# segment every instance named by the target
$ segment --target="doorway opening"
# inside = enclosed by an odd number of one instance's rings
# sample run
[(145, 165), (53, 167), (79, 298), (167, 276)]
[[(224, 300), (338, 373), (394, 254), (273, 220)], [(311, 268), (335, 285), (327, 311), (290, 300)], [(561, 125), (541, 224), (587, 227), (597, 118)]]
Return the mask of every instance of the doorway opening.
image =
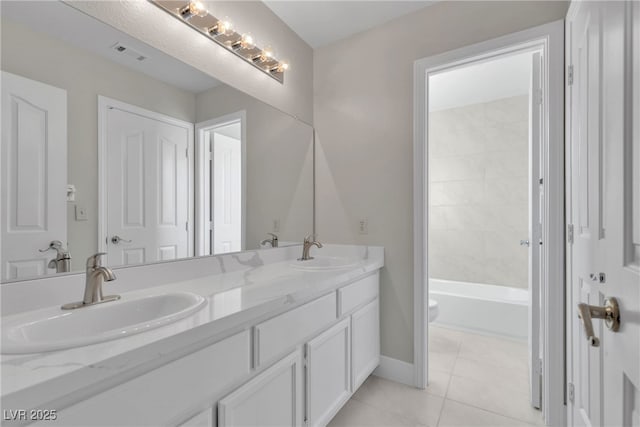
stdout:
[(196, 125), (197, 145), (196, 190), (197, 194), (196, 203), (196, 255), (215, 255), (244, 250), (245, 214), (245, 151), (245, 112), (239, 112), (205, 122)]
[[(534, 408), (541, 408), (540, 297), (540, 276), (541, 230), (544, 219), (539, 205), (541, 188), (539, 156), (541, 145), (541, 50), (524, 49), (433, 73), (428, 78), (429, 101), (428, 110), (428, 213), (427, 217), (428, 243), (429, 317), (432, 336), (429, 352), (431, 370), (456, 376), (452, 392), (457, 393), (461, 387), (486, 382), (505, 396), (497, 396), (484, 407), (524, 422), (533, 422), (541, 417), (538, 411), (521, 409), (529, 401)], [(468, 396), (459, 398), (474, 406), (483, 404)]]
[[(430, 374), (437, 383), (446, 375), (452, 399), (525, 422), (564, 423), (563, 289), (548, 284), (563, 283), (563, 266), (555, 260), (562, 259), (564, 246), (562, 113), (563, 109), (563, 26), (560, 21), (417, 61), (415, 66), (414, 221), (415, 244), (414, 367), (416, 386), (425, 388)], [(474, 388), (488, 393), (467, 393)]]

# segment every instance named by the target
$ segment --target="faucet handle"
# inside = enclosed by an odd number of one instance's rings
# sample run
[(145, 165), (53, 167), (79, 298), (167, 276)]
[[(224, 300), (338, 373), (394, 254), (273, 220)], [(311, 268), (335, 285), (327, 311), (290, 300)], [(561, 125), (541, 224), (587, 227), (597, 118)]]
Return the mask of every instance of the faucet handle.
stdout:
[(87, 258), (86, 265), (89, 268), (93, 268), (101, 266), (101, 258), (103, 255), (107, 255), (107, 253), (105, 252), (101, 252), (92, 255)]
[(317, 238), (317, 234), (313, 233), (314, 234), (310, 234), (305, 237), (304, 240), (305, 243), (310, 243), (316, 239)]
[(278, 236), (276, 234), (268, 232), (267, 234), (271, 236), (275, 239), (278, 239)]

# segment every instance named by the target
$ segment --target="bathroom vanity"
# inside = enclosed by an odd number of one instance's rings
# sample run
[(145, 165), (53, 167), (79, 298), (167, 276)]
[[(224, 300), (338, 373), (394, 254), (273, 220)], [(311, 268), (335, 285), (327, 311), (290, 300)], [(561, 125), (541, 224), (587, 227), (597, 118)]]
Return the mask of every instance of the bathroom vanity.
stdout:
[[(119, 279), (105, 284), (105, 293), (120, 293), (121, 300), (79, 310), (108, 310), (110, 306), (180, 292), (200, 296), (207, 302), (192, 314), (157, 328), (98, 343), (36, 354), (2, 355), (2, 397), (5, 425), (25, 425), (36, 421), (35, 425), (150, 425), (157, 426), (326, 425), (379, 363), (379, 270), (384, 264), (383, 248), (327, 245), (314, 253), (316, 259), (308, 263), (297, 261), (301, 247), (269, 249), (134, 267), (113, 269)], [(3, 313), (14, 312), (3, 318), (3, 329), (13, 319), (76, 299), (82, 292), (84, 275), (76, 274), (3, 285), (2, 290)], [(29, 413), (31, 409), (55, 412), (49, 420), (36, 420), (31, 415), (43, 417), (44, 412)], [(10, 419), (15, 414), (17, 410), (27, 410), (24, 419)], [(50, 296), (38, 299), (39, 292)], [(54, 298), (52, 288), (58, 290)]]

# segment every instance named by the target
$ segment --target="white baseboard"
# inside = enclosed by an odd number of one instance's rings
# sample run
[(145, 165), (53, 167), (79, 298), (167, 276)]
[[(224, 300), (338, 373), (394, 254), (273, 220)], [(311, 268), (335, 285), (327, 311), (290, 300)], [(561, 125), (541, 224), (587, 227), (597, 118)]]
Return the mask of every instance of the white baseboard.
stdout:
[(415, 386), (414, 379), (414, 368), (413, 364), (396, 359), (384, 356), (380, 356), (380, 363), (373, 373), (375, 375), (379, 377), (411, 386)]

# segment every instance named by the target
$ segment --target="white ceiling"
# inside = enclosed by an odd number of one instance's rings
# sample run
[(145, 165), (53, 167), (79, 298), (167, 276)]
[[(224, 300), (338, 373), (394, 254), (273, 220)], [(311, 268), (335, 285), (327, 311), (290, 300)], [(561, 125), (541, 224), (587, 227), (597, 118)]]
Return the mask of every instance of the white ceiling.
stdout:
[[(201, 92), (221, 84), (218, 80), (138, 40), (59, 1), (0, 1), (0, 9), (3, 17), (22, 24), (37, 32), (43, 33), (100, 56), (179, 88), (195, 93)], [(112, 48), (118, 42), (146, 57), (145, 61), (138, 61), (133, 57), (117, 52)]]
[(487, 102), (495, 100), (529, 93), (533, 52), (525, 52), (454, 69), (430, 76), (429, 81), (429, 110), (434, 111)]
[(438, 2), (434, 0), (389, 1), (361, 0), (263, 0), (266, 5), (295, 32), (314, 49), (327, 45), (355, 34), (378, 26), (400, 16), (405, 15)]

